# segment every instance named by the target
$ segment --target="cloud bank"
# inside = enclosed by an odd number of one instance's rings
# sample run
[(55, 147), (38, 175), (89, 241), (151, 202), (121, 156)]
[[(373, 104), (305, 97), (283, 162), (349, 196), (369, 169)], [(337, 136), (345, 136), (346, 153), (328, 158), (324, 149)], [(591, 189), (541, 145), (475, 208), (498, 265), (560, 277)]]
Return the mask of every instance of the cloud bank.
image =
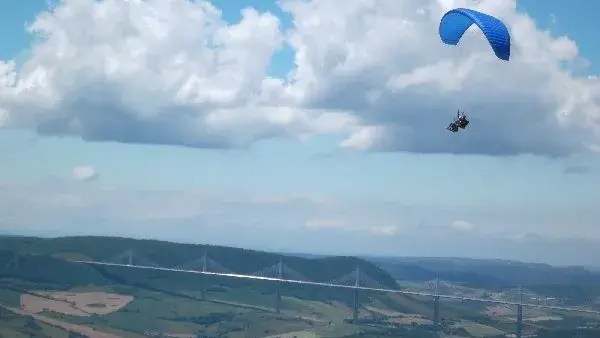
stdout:
[[(600, 218), (599, 211), (595, 207), (578, 210), (558, 207), (533, 210), (529, 207), (467, 206), (445, 207), (433, 205), (413, 205), (376, 201), (335, 201), (307, 196), (259, 196), (241, 191), (219, 192), (215, 191), (139, 190), (112, 188), (98, 184), (83, 184), (70, 180), (49, 179), (38, 182), (24, 183), (0, 182), (0, 234), (11, 234), (47, 236), (82, 235), (120, 236), (227, 245), (279, 251), (339, 254), (442, 256), (459, 256), (485, 258), (500, 258), (563, 264), (593, 264), (600, 251), (596, 220)], [(575, 226), (580, 238), (571, 237)]]
[[(204, 1), (170, 0), (123, 1), (63, 0), (53, 8), (39, 14), (28, 29), (36, 38), (23, 63), (0, 61), (0, 125), (7, 128), (32, 129), (43, 135), (70, 135), (90, 141), (110, 141), (209, 148), (244, 148), (260, 140), (275, 138), (303, 139), (319, 135), (344, 135), (341, 147), (372, 151), (504, 155), (527, 153), (545, 156), (561, 156), (584, 151), (596, 151), (600, 145), (600, 79), (576, 75), (568, 69), (585, 65), (573, 40), (563, 36), (557, 37), (539, 28), (527, 14), (516, 12), (516, 0), (487, 0), (476, 3), (464, 0), (349, 0), (283, 0), (279, 6), (293, 18), (293, 27), (284, 31), (281, 19), (272, 14), (245, 8), (238, 23), (225, 23), (218, 8)], [(512, 61), (498, 61), (480, 32), (473, 27), (457, 48), (441, 44), (436, 30), (442, 13), (454, 7), (472, 7), (503, 19), (512, 33)], [(284, 80), (266, 75), (270, 64), (285, 45), (294, 51), (294, 65)], [(457, 109), (465, 110), (473, 118), (469, 131), (455, 136), (443, 129)]]

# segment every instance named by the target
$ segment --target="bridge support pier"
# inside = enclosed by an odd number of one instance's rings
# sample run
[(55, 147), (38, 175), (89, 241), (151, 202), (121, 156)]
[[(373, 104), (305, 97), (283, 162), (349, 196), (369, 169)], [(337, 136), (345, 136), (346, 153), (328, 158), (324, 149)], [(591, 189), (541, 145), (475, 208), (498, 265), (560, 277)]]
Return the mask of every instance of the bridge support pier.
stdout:
[(281, 257), (280, 260), (278, 264), (278, 279), (281, 281), (277, 281), (277, 285), (275, 305), (275, 312), (280, 315), (281, 309), (281, 296), (282, 282), (281, 280), (284, 279), (284, 267), (283, 260)]
[(203, 273), (201, 279), (201, 294), (200, 296), (203, 301), (207, 298), (206, 286), (207, 282), (207, 276), (206, 271), (207, 273), (208, 260), (207, 251), (205, 247), (204, 254), (202, 260), (202, 271)]
[(281, 310), (281, 282), (277, 282), (276, 301), (275, 308), (275, 312), (278, 314), (280, 314)]
[(206, 300), (206, 275), (203, 275), (201, 278), (200, 282), (201, 284), (200, 297), (202, 300)]
[(354, 289), (353, 292), (353, 323), (357, 323), (358, 322), (359, 308), (359, 293), (358, 289)]
[(516, 330), (516, 338), (523, 338), (523, 289), (522, 284), (519, 288), (519, 303), (517, 306), (517, 311)]
[(434, 326), (436, 331), (439, 331), (440, 327), (440, 314), (439, 310), (440, 298), (439, 296), (434, 296)]
[(518, 306), (517, 304), (517, 312), (516, 331), (516, 338), (523, 338), (523, 305), (519, 304)]
[(434, 328), (436, 332), (439, 332), (440, 328), (440, 308), (439, 310), (440, 302), (440, 296), (438, 295), (439, 291), (439, 276), (436, 276), (436, 278), (434, 288), (434, 312), (433, 316)]
[(360, 304), (359, 303), (359, 292), (358, 288), (360, 287), (360, 278), (361, 276), (360, 267), (358, 263), (355, 272), (355, 289), (353, 289), (353, 323), (357, 323), (358, 321)]

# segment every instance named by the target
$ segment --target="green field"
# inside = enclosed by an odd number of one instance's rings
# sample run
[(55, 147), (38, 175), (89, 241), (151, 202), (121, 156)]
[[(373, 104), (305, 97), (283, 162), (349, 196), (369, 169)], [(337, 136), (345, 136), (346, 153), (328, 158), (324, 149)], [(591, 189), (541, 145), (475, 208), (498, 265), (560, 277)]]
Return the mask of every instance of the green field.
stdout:
[(22, 316), (11, 313), (5, 310), (0, 310), (0, 337), (5, 338), (26, 338), (44, 336), (44, 337), (61, 338), (68, 338), (68, 331), (55, 327), (51, 326), (35, 320), (30, 317)]
[[(354, 333), (361, 327), (345, 321), (351, 317), (350, 309), (341, 302), (324, 302), (313, 300), (304, 300), (284, 295), (282, 300), (287, 306), (280, 315), (272, 311), (258, 310), (252, 308), (255, 304), (244, 304), (242, 300), (253, 300), (259, 302), (261, 298), (250, 291), (240, 299), (233, 297), (240, 292), (226, 296), (227, 300), (211, 299), (203, 301), (181, 297), (154, 291), (135, 289), (133, 301), (119, 311), (100, 316), (83, 317), (65, 314), (54, 311), (45, 311), (40, 314), (46, 318), (58, 320), (63, 322), (87, 326), (103, 332), (112, 333), (125, 337), (138, 338), (144, 332), (167, 332), (173, 334), (192, 334), (198, 331), (219, 334), (225, 334), (229, 337), (262, 336), (273, 336), (295, 332), (301, 332), (303, 336), (326, 337), (343, 337)], [(70, 291), (74, 294), (78, 292), (101, 291), (96, 287), (79, 287)], [(20, 326), (18, 322), (13, 325), (5, 325), (8, 334)], [(7, 299), (15, 299), (14, 291), (6, 291)], [(57, 331), (63, 331), (57, 329), (50, 337), (62, 337)], [(117, 288), (102, 288), (102, 291), (113, 291)], [(382, 307), (377, 313), (391, 311)], [(386, 322), (382, 320), (380, 325), (387, 326)]]
[(505, 332), (490, 326), (471, 322), (466, 321), (462, 321), (454, 325), (457, 327), (464, 328), (471, 336), (476, 337), (482, 337), (497, 336), (505, 334)]

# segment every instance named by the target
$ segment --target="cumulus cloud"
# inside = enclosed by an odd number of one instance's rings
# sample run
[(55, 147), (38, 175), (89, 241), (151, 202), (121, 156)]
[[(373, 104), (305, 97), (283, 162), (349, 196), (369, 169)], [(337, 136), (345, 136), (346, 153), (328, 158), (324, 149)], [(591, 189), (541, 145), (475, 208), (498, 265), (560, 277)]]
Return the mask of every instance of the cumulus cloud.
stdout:
[[(530, 17), (516, 11), (516, 0), (428, 0), (282, 1), (281, 7), (291, 15), (295, 26), (284, 33), (279, 17), (245, 8), (240, 22), (226, 23), (217, 8), (204, 1), (172, 0), (123, 1), (63, 0), (52, 9), (40, 14), (27, 29), (39, 38), (22, 65), (12, 61), (0, 62), (0, 124), (6, 127), (34, 129), (42, 134), (73, 135), (92, 141), (166, 144), (193, 147), (245, 147), (258, 140), (280, 137), (299, 139), (322, 134), (347, 135), (341, 146), (353, 149), (431, 153), (514, 155), (522, 152), (555, 157), (587, 149), (599, 149), (600, 79), (573, 76), (563, 64), (582, 64), (575, 42), (565, 37), (556, 37), (538, 28)], [(440, 43), (436, 26), (445, 10), (460, 6), (477, 8), (503, 19), (512, 32), (512, 61), (497, 61), (480, 32), (473, 28), (456, 48)], [(272, 58), (285, 43), (295, 51), (295, 65), (285, 80), (265, 75)], [(443, 128), (457, 109), (465, 110), (473, 118), (468, 132), (453, 136)]]
[(17, 70), (13, 61), (0, 66), (1, 101), (8, 126), (32, 128), (44, 134), (78, 135), (87, 140), (169, 144), (197, 147), (243, 147), (256, 140), (279, 136), (295, 136), (317, 132), (332, 132), (353, 121), (349, 116), (321, 111), (302, 110), (295, 106), (280, 104), (278, 97), (282, 95), (280, 81), (265, 77), (265, 71), (274, 52), (281, 46), (283, 35), (279, 28), (279, 18), (247, 8), (240, 23), (229, 25), (221, 19), (219, 10), (206, 2), (174, 1), (64, 0), (51, 11), (40, 14), (28, 29), (43, 41), (32, 47), (30, 58)]
[[(550, 155), (563, 155), (585, 146), (586, 142), (596, 142), (595, 135), (597, 124), (577, 124), (598, 115), (598, 81), (573, 77), (558, 67), (559, 62), (579, 59), (575, 42), (564, 37), (554, 38), (538, 29), (530, 17), (516, 12), (514, 1), (487, 0), (474, 7), (501, 18), (512, 30), (513, 53), (511, 62), (503, 62), (496, 59), (481, 34), (472, 28), (472, 34), (466, 34), (458, 48), (440, 44), (436, 29), (440, 18), (449, 8), (470, 5), (464, 1), (406, 1), (399, 5), (397, 1), (349, 1), (342, 9), (334, 3), (325, 1), (287, 2), (285, 7), (294, 13), (298, 28), (292, 38), (292, 43), (301, 53), (297, 54), (298, 71), (297, 80), (304, 85), (312, 107), (339, 108), (354, 112), (365, 126), (352, 135), (363, 142), (353, 142), (354, 148), (366, 144), (372, 149), (435, 152), (510, 154), (526, 152)], [(449, 135), (443, 128), (450, 113), (460, 108), (471, 114), (474, 126), (462, 136)], [(376, 133), (364, 132), (375, 127), (381, 129)]]
[(77, 181), (91, 181), (96, 180), (99, 176), (99, 175), (92, 166), (87, 165), (84, 165), (80, 166), (76, 166), (72, 169), (72, 173), (71, 175), (72, 179), (76, 180)]

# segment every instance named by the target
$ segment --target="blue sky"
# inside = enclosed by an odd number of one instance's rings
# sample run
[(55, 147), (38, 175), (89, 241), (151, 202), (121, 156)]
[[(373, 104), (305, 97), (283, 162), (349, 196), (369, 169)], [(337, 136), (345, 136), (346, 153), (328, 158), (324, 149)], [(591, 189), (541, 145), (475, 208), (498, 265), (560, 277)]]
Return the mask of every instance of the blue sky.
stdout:
[[(569, 144), (566, 156), (554, 157), (553, 149), (563, 147), (562, 140), (574, 140), (585, 132), (575, 128), (556, 132), (550, 127), (535, 132), (539, 139), (525, 140), (526, 129), (508, 127), (502, 124), (503, 110), (478, 115), (478, 110), (471, 113), (476, 123), (463, 134), (450, 136), (433, 132), (431, 139), (436, 139), (436, 154), (427, 153), (421, 145), (425, 136), (416, 136), (405, 145), (396, 145), (383, 152), (347, 149), (339, 146), (351, 133), (340, 127), (331, 127), (333, 132), (320, 132), (325, 126), (310, 130), (317, 122), (300, 126), (258, 125), (272, 121), (271, 117), (261, 118), (247, 125), (236, 122), (217, 126), (209, 135), (232, 139), (240, 139), (242, 143), (228, 142), (206, 149), (202, 146), (185, 147), (179, 138), (196, 137), (208, 129), (174, 131), (182, 125), (165, 123), (163, 128), (172, 130), (157, 132), (156, 126), (136, 125), (137, 119), (116, 120), (125, 115), (114, 115), (104, 127), (89, 124), (78, 131), (58, 129), (52, 131), (53, 136), (36, 134), (35, 130), (43, 130), (46, 122), (73, 111), (90, 110), (89, 116), (109, 115), (103, 109), (112, 109), (113, 92), (104, 92), (97, 77), (91, 77), (83, 82), (80, 69), (70, 69), (57, 63), (55, 69), (61, 69), (60, 79), (49, 83), (59, 89), (47, 92), (60, 98), (96, 97), (74, 108), (75, 104), (60, 106), (65, 100), (54, 101), (39, 99), (40, 104), (26, 110), (51, 114), (45, 120), (25, 119), (0, 131), (0, 150), (3, 155), (0, 178), (8, 186), (7, 190), (20, 210), (11, 209), (11, 214), (3, 223), (7, 232), (63, 233), (67, 234), (98, 233), (100, 219), (107, 218), (112, 227), (104, 225), (106, 232), (118, 235), (137, 235), (146, 233), (153, 237), (189, 240), (190, 236), (204, 237), (207, 232), (213, 231), (212, 241), (218, 243), (272, 248), (289, 247), (293, 251), (304, 250), (338, 252), (371, 252), (385, 254), (492, 256), (504, 253), (445, 242), (440, 248), (398, 248), (395, 244), (416, 236), (424, 239), (430, 232), (425, 224), (439, 228), (442, 236), (470, 237), (474, 243), (482, 236), (499, 236), (517, 247), (528, 236), (539, 235), (543, 238), (596, 238), (595, 224), (599, 215), (593, 206), (599, 194), (596, 188), (600, 178), (598, 157), (581, 147)], [(600, 49), (593, 39), (593, 29), (597, 24), (593, 14), (600, 10), (600, 4), (592, 1), (580, 1), (576, 5), (556, 0), (542, 2), (530, 0), (518, 2), (519, 13), (531, 16), (540, 31), (549, 31), (554, 38), (566, 35), (576, 43), (579, 52), (576, 63), (580, 64), (583, 59), (590, 61), (588, 68), (576, 67), (570, 76), (577, 77), (598, 74), (600, 70), (595, 62), (600, 56)], [(29, 64), (29, 69), (20, 74), (23, 78), (32, 74), (33, 65), (52, 68), (52, 62), (62, 60), (34, 56), (48, 51), (58, 53), (59, 48), (85, 49), (81, 39), (68, 34), (70, 41), (50, 40), (37, 49), (31, 49), (33, 39), (24, 29), (25, 22), (32, 23), (38, 13), (47, 10), (45, 1), (26, 1), (16, 6), (7, 0), (0, 0), (0, 60), (16, 60), (18, 67)], [(287, 104), (294, 109), (310, 111), (305, 119), (327, 109), (361, 119), (359, 124), (383, 126), (393, 118), (398, 105), (392, 100), (368, 115), (361, 103), (339, 102), (353, 95), (355, 87), (344, 87), (345, 77), (336, 78), (333, 71), (317, 75), (319, 89), (302, 96), (267, 103), (278, 108)], [(133, 191), (209, 192), (211, 202), (205, 205), (200, 200), (195, 208), (207, 213), (199, 215), (193, 211), (189, 217), (177, 216), (175, 221), (164, 216), (149, 220), (143, 217), (132, 220), (108, 209), (111, 202), (93, 196), (110, 189), (131, 197)], [(279, 18), (282, 37), (296, 33), (292, 18), (300, 22), (309, 22), (307, 11), (327, 10), (324, 6), (285, 12), (272, 1), (244, 1), (246, 2), (214, 1), (213, 6), (222, 10), (222, 18), (229, 24), (235, 25), (242, 19), (241, 10), (250, 6), (260, 12), (271, 12)], [(416, 112), (419, 120), (428, 119), (429, 128), (442, 130), (458, 106), (442, 105), (432, 112), (431, 103), (421, 99), (398, 109)], [(294, 68), (295, 47), (283, 44), (276, 47), (261, 77), (286, 78)], [(91, 204), (85, 210), (51, 204), (22, 202), (30, 199), (27, 194), (43, 194), (54, 201), (54, 195), (74, 194)], [(121, 89), (120, 106), (154, 96), (152, 91), (144, 92), (144, 86), (153, 87), (141, 79), (134, 89)], [(257, 38), (267, 25), (265, 21), (248, 39), (253, 39), (245, 52), (259, 61), (263, 56), (256, 49), (270, 44)], [(130, 129), (127, 135), (146, 135), (130, 144), (124, 144), (121, 137), (111, 138), (113, 134), (102, 128), (115, 125)], [(276, 236), (269, 226), (285, 225), (302, 233), (308, 244), (302, 245), (288, 237), (299, 236), (283, 230), (277, 243), (268, 236)], [(347, 244), (329, 243), (316, 240), (328, 231), (342, 231), (347, 224)], [(494, 153), (494, 142), (512, 142), (528, 155)], [(93, 167), (95, 181), (73, 181), (72, 176), (75, 167)], [(75, 19), (57, 18), (52, 26), (68, 33), (77, 28)], [(515, 116), (523, 125), (536, 123), (533, 117), (507, 108), (508, 120)], [(98, 34), (87, 47), (113, 41), (105, 34), (118, 34), (119, 28), (114, 32)], [(8, 112), (15, 115), (36, 97), (8, 105)], [(464, 99), (465, 106), (485, 110), (486, 101), (478, 102), (474, 94), (472, 99)], [(156, 205), (141, 199), (127, 202), (135, 204), (142, 213)], [(331, 209), (322, 205), (304, 205), (296, 199), (326, 200)], [(534, 251), (521, 258), (529, 260), (546, 260), (544, 252)], [(164, 103), (153, 97), (150, 104), (143, 104), (146, 114)], [(360, 229), (367, 229), (372, 225), (379, 236), (366, 240)], [(46, 208), (38, 213), (46, 218), (33, 220), (30, 216), (32, 208)], [(355, 12), (339, 13), (338, 21), (351, 20)], [(577, 245), (572, 245), (571, 262), (579, 259)], [(242, 109), (240, 100), (227, 103), (224, 107)], [(306, 140), (303, 135), (291, 135), (291, 131), (304, 130), (312, 136)], [(246, 231), (265, 240), (251, 240), (241, 235)], [(491, 10), (504, 11), (494, 0), (488, 1)], [(305, 42), (308, 51), (327, 46)], [(315, 72), (323, 67), (304, 63), (303, 67)], [(24, 191), (19, 203), (15, 202), (14, 190)], [(341, 100), (336, 88), (350, 88)], [(279, 201), (268, 206), (252, 204), (258, 201)], [(406, 65), (389, 72), (408, 71), (410, 62)], [(75, 15), (86, 16), (84, 7), (74, 11)], [(540, 57), (544, 51), (528, 51), (529, 55)], [(572, 119), (580, 122), (583, 118), (574, 111)], [(170, 17), (163, 17), (165, 25), (174, 24)], [(77, 85), (77, 89), (66, 90), (66, 83)], [(245, 222), (261, 226), (247, 230)], [(519, 31), (512, 31), (513, 38), (522, 39)], [(344, 31), (349, 42), (353, 38), (349, 29)], [(245, 133), (252, 128), (259, 131), (247, 137)], [(101, 29), (89, 24), (81, 30)], [(102, 122), (87, 117), (83, 123)], [(388, 108), (391, 117), (379, 117)], [(381, 234), (387, 234), (385, 245), (381, 244)], [(541, 67), (530, 78), (545, 72)], [(173, 222), (182, 222), (179, 233)], [(538, 106), (547, 108), (550, 103), (544, 101)], [(216, 209), (221, 218), (211, 218)], [(101, 101), (105, 108), (92, 107)], [(370, 69), (365, 65), (361, 70), (368, 74)], [(394, 131), (405, 124), (393, 124)], [(478, 51), (479, 45), (473, 44), (473, 53)], [(216, 199), (223, 199), (218, 206), (213, 205)], [(210, 226), (220, 228), (220, 236)], [(561, 68), (555, 63), (543, 66)], [(381, 6), (389, 6), (389, 2), (381, 1)], [(522, 63), (526, 67), (528, 61), (518, 61), (514, 64)], [(62, 6), (71, 6), (72, 2), (67, 1)], [(466, 47), (460, 53), (472, 52)], [(88, 87), (95, 91), (82, 93)], [(282, 206), (282, 199), (291, 205)], [(132, 17), (137, 10), (130, 8)], [(132, 84), (123, 80), (123, 86)], [(243, 208), (235, 203), (245, 203)], [(356, 70), (351, 76), (359, 76)], [(458, 225), (469, 224), (467, 228)], [(332, 32), (331, 37), (339, 37)]]

